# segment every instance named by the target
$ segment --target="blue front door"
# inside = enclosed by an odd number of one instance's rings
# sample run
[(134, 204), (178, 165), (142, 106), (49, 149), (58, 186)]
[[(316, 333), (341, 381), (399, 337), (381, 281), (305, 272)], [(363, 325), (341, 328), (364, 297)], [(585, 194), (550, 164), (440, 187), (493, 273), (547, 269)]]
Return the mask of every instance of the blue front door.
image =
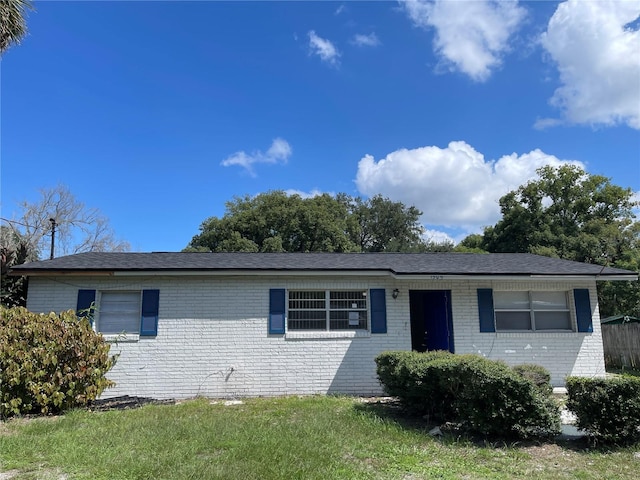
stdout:
[(452, 293), (448, 290), (410, 290), (410, 317), (412, 337), (412, 349), (421, 352), (433, 350), (443, 350), (454, 351), (453, 338), (453, 327), (450, 298)]

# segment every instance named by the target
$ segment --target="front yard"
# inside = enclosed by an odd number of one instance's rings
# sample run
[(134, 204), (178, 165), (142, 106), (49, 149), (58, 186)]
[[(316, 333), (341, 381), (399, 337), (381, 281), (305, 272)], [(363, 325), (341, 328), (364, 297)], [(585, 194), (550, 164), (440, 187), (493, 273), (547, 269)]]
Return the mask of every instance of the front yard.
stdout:
[(271, 399), (253, 399), (227, 405), (199, 399), (172, 405), (149, 405), (136, 409), (100, 411), (77, 410), (62, 416), (0, 421), (0, 479), (97, 479), (265, 479), (481, 479), (558, 479), (569, 478), (592, 479), (636, 479), (640, 468), (640, 446), (614, 450), (594, 450), (583, 440), (507, 445), (500, 442), (474, 442), (468, 439), (445, 437), (438, 439), (427, 434), (429, 427), (417, 421), (405, 421), (393, 404), (369, 403), (346, 397), (290, 397)]

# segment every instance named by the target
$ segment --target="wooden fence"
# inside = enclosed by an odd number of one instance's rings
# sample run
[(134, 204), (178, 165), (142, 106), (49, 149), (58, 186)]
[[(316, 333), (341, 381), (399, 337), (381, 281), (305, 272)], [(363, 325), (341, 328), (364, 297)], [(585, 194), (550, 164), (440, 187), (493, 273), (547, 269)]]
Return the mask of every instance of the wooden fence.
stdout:
[(605, 362), (606, 366), (617, 368), (628, 367), (640, 369), (640, 323), (629, 323), (623, 324), (602, 325), (602, 330)]

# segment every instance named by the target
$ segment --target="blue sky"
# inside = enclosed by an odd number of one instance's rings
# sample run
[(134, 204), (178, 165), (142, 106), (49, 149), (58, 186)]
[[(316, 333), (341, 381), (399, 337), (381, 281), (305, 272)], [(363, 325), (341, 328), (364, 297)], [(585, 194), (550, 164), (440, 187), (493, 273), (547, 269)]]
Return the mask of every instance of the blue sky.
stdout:
[(133, 251), (174, 251), (184, 248), (205, 218), (224, 215), (226, 200), (278, 189), (307, 195), (322, 192), (370, 196), (378, 193), (421, 209), (427, 237), (461, 239), (499, 220), (498, 197), (535, 177), (535, 169), (545, 164), (578, 163), (590, 173), (610, 177), (615, 184), (640, 192), (640, 1), (501, 2), (476, 0), (447, 2), (420, 1), (408, 2), (37, 2), (28, 19), (29, 37), (3, 55), (1, 65), (2, 217), (16, 216), (18, 201), (38, 199), (38, 189), (66, 184), (79, 200), (108, 216), (117, 237), (129, 242)]

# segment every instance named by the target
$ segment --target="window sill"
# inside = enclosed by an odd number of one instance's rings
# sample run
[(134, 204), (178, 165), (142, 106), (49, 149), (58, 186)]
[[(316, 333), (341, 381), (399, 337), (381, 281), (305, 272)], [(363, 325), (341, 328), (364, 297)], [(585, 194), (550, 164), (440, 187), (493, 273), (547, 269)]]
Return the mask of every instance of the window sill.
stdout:
[(534, 331), (529, 330), (525, 331), (500, 331), (496, 332), (498, 337), (512, 338), (515, 337), (529, 337), (533, 335), (541, 337), (546, 337), (550, 338), (557, 337), (563, 337), (567, 335), (576, 333), (578, 333), (572, 330), (553, 330), (555, 331), (546, 330)]
[(332, 339), (355, 338), (371, 338), (371, 332), (367, 330), (351, 330), (349, 331), (307, 331), (303, 332), (301, 331), (287, 332), (285, 335), (285, 339), (297, 340), (312, 339)]
[(140, 334), (102, 334), (103, 338), (106, 342), (113, 343), (133, 343), (138, 342), (140, 338)]

